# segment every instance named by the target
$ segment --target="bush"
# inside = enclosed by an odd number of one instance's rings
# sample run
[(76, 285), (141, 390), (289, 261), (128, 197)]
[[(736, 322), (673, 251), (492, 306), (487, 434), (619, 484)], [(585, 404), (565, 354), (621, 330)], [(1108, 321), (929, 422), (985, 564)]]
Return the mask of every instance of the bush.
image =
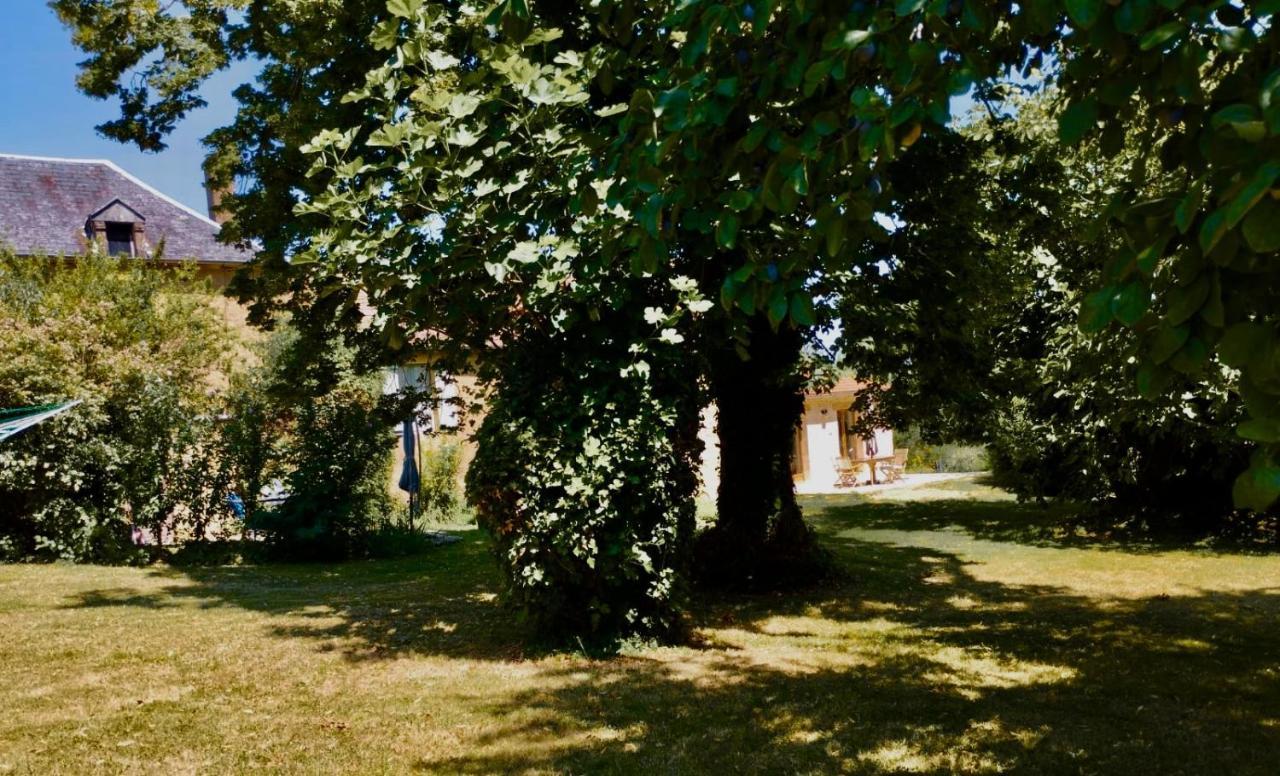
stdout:
[(990, 467), (987, 451), (984, 446), (945, 443), (933, 444), (927, 443), (918, 429), (912, 427), (898, 433), (895, 441), (897, 447), (910, 449), (906, 469), (911, 472), (958, 472), (962, 473), (987, 471)]
[[(509, 347), (504, 356), (510, 380), (500, 380), (477, 437), (480, 448), (467, 473), (467, 494), (476, 508), (478, 523), (493, 537), (510, 599), (544, 635), (606, 649), (624, 637), (667, 638), (680, 629), (693, 527), (697, 446), (681, 440), (696, 440), (697, 413), (664, 399), (660, 388), (638, 375), (619, 379), (619, 363), (602, 354), (597, 361), (581, 355), (592, 349), (566, 342), (545, 352), (528, 346)], [(679, 380), (679, 368), (673, 367), (667, 376)]]
[[(390, 512), (389, 477), (391, 435), (381, 405), (380, 380), (355, 368), (352, 354), (334, 341), (305, 341), (287, 326), (258, 344), (249, 366), (232, 370), (228, 356), (246, 346), (217, 316), (210, 287), (196, 279), (194, 268), (91, 254), (73, 261), (0, 256), (0, 408), (82, 399), (74, 410), (6, 441), (0, 449), (0, 559), (68, 559), (106, 563), (146, 561), (151, 555), (132, 541), (135, 528), (158, 539), (216, 540), (233, 521), (226, 499), (229, 492), (241, 494), (252, 527), (266, 534), (274, 557), (329, 559), (361, 554), (368, 530)], [(456, 456), (444, 456), (430, 470), (433, 506), (456, 509)], [(254, 514), (263, 483), (282, 476), (290, 496), (277, 510)], [(452, 490), (442, 484), (451, 465)]]
[(423, 516), (434, 520), (445, 521), (458, 518), (463, 506), (463, 494), (459, 479), (461, 472), (462, 442), (455, 439), (434, 441), (423, 446), (419, 497)]
[(375, 525), (369, 532), (366, 539), (367, 555), (372, 558), (397, 558), (423, 554), (442, 543), (440, 536), (419, 525), (410, 527), (406, 520), (397, 520), (392, 518)]
[[(1149, 528), (1184, 530), (1199, 533), (1227, 525), (1235, 511), (1230, 494), (1235, 476), (1247, 464), (1251, 446), (1233, 432), (1243, 413), (1220, 376), (1216, 390), (1209, 390), (1215, 378), (1206, 377), (1201, 396), (1191, 401), (1178, 395), (1149, 399), (1137, 395), (1132, 374), (1115, 354), (1095, 354), (1094, 347), (1121, 349), (1123, 342), (1086, 345), (1073, 331), (1066, 333), (1072, 344), (1059, 344), (1061, 357), (1047, 360), (1044, 390), (1013, 402), (995, 418), (989, 447), (994, 480), (1022, 497), (1043, 500), (1054, 498), (1093, 502), (1100, 512), (1114, 513), (1127, 522), (1134, 518)], [(1128, 333), (1119, 333), (1115, 339), (1128, 339)]]
[(388, 488), (393, 437), (379, 409), (380, 387), (375, 377), (349, 377), (321, 395), (302, 399), (296, 409), (296, 421), (281, 461), (288, 472), (285, 478), (286, 500), (276, 509), (258, 511), (246, 525), (265, 534), (274, 558), (297, 560), (338, 560), (364, 554), (369, 530), (391, 512), (392, 506)]
[(247, 518), (252, 520), (258, 508), (258, 497), (268, 483), (284, 477), (283, 457), (294, 423), (294, 400), (282, 387), (288, 384), (289, 376), (285, 372), (285, 364), (298, 339), (296, 332), (282, 325), (254, 344), (250, 366), (232, 375), (217, 435), (218, 453), (231, 484), (229, 488), (241, 497)]
[(208, 286), (196, 280), (192, 266), (158, 268), (151, 262), (90, 254), (72, 261), (0, 254), (0, 390), (0, 406), (13, 407), (76, 399), (84, 400), (74, 410), (6, 441), (0, 449), (0, 557), (12, 559), (68, 559), (99, 562), (130, 562), (143, 557), (130, 539), (133, 526), (157, 533), (181, 522), (201, 527), (222, 516), (220, 472), (205, 459), (215, 406), (213, 385), (236, 339), (214, 312)]

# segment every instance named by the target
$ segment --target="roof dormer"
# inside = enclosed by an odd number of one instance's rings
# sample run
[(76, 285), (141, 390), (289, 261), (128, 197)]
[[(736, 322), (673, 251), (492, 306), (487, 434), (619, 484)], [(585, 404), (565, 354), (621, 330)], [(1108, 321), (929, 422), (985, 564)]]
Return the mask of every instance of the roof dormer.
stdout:
[(123, 255), (133, 257), (145, 256), (147, 252), (145, 229), (145, 217), (119, 199), (113, 199), (109, 204), (89, 215), (86, 224), (86, 234), (92, 240), (104, 246), (109, 255)]

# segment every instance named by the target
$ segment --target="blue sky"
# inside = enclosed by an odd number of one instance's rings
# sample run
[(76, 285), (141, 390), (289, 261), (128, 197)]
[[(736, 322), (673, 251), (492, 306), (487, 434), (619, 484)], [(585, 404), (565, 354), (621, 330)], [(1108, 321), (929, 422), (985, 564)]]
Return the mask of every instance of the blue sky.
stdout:
[(110, 159), (159, 190), (202, 212), (206, 210), (201, 168), (204, 152), (199, 140), (212, 129), (228, 122), (234, 113), (234, 102), (229, 92), (250, 73), (248, 66), (236, 68), (237, 72), (220, 74), (207, 84), (203, 93), (210, 106), (188, 116), (169, 140), (169, 148), (160, 154), (145, 152), (98, 136), (93, 127), (119, 114), (115, 102), (94, 100), (83, 95), (75, 88), (76, 63), (85, 57), (70, 43), (70, 35), (43, 0), (4, 0), (4, 20), (0, 27), (0, 152), (43, 156)]

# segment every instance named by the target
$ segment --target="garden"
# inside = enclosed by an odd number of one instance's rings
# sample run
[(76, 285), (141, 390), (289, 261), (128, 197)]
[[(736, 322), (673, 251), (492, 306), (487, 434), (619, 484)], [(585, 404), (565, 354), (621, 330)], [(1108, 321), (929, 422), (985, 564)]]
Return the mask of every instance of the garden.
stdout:
[(826, 585), (796, 593), (706, 596), (694, 608), (692, 637), (679, 646), (632, 646), (610, 659), (532, 648), (498, 599), (501, 587), (484, 538), (474, 527), (455, 526), (465, 541), (410, 558), (320, 565), (112, 568), (73, 565), (0, 567), (0, 613), (12, 633), (0, 645), (0, 767), (16, 772), (215, 772), (638, 773), (647, 772), (1064, 773), (1271, 774), (1280, 744), (1277, 692), (1280, 557), (1237, 546), (1190, 548), (1062, 531), (1064, 513), (1023, 505), (972, 478), (867, 496), (806, 497), (806, 513), (842, 571)]
[[(430, 0), (52, 0), (80, 53), (78, 89), (119, 109), (97, 132), (145, 151), (162, 151), (228, 72), (253, 72), (231, 95), (235, 115), (201, 141), (219, 239), (253, 256), (221, 290), (182, 257), (110, 255), (91, 243), (77, 256), (23, 256), (0, 245), (0, 407), (68, 410), (0, 441), (0, 615), (13, 637), (0, 645), (0, 771), (579, 772), (1269, 773), (1280, 745), (1280, 283), (1280, 2), (1222, 0), (896, 0), (713, 0), (447, 3)], [(903, 482), (827, 495), (797, 495), (798, 435), (807, 400), (838, 385), (857, 386), (831, 456), (888, 428), (901, 430)], [(248, 323), (231, 327), (214, 312), (227, 303)]]

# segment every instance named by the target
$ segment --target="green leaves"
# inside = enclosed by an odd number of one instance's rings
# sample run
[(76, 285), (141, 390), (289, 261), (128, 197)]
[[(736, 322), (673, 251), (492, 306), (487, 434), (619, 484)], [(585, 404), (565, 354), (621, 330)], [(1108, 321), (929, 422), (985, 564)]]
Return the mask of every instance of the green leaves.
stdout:
[(1081, 307), (1079, 325), (1082, 331), (1089, 333), (1096, 333), (1106, 327), (1112, 320), (1116, 320), (1128, 326), (1134, 325), (1144, 317), (1150, 306), (1151, 300), (1151, 293), (1146, 284), (1140, 281), (1132, 281), (1120, 287), (1105, 287), (1086, 296)]
[(1234, 228), (1263, 197), (1280, 176), (1280, 161), (1269, 161), (1258, 168), (1246, 184), (1224, 210), (1228, 227)]
[(1257, 355), (1265, 353), (1273, 337), (1271, 329), (1262, 324), (1254, 322), (1243, 322), (1234, 325), (1226, 330), (1219, 345), (1219, 356), (1223, 363), (1231, 367), (1239, 369), (1244, 367)]
[(793, 294), (790, 299), (789, 309), (792, 321), (798, 326), (811, 326), (816, 325), (816, 317), (814, 312), (813, 301), (808, 292), (802, 290)]
[[(1016, 234), (1020, 249), (1051, 252), (1072, 281), (1050, 292), (1078, 300), (1083, 279), (1106, 267), (1105, 285), (1080, 304), (1080, 327), (1097, 333), (1114, 320), (1139, 330), (1149, 388), (1197, 372), (1220, 344), (1223, 360), (1241, 363), (1260, 386), (1274, 377), (1243, 355), (1255, 330), (1222, 329), (1243, 320), (1271, 328), (1272, 255), (1280, 248), (1280, 208), (1269, 194), (1276, 180), (1272, 137), (1280, 132), (1280, 76), (1269, 41), (1228, 29), (1265, 24), (1217, 21), (1199, 5), (1171, 0), (1030, 0), (1014, 4), (912, 0), (861, 4), (672, 2), (669, 6), (569, 3), (531, 9), (528, 0), (474, 4), (392, 0), (352, 39), (371, 43), (335, 61), (332, 49), (301, 38), (320, 24), (269, 28), (270, 61), (297, 36), (304, 99), (281, 92), (271, 122), (301, 114), (313, 136), (333, 123), (339, 136), (366, 139), (377, 151), (322, 142), (309, 147), (317, 175), (304, 182), (304, 224), (276, 218), (267, 246), (311, 238), (352, 273), (332, 285), (376, 294), (384, 307), (413, 306), (422, 325), (448, 331), (457, 342), (476, 335), (463, 319), (568, 326), (587, 309), (614, 310), (625, 321), (655, 282), (678, 273), (712, 285), (719, 280), (729, 326), (763, 315), (774, 325), (815, 325), (811, 286), (823, 301), (854, 297), (870, 319), (894, 322), (876, 273), (868, 256), (892, 256), (907, 230), (886, 234), (872, 219), (919, 203), (898, 197), (902, 168), (950, 134), (949, 95), (1000, 83), (1010, 67), (1039, 67), (1061, 98), (1061, 114), (1028, 112), (1069, 149), (1044, 149), (1043, 159), (1064, 153), (1076, 178), (1040, 235)], [(145, 83), (158, 95), (169, 73), (200, 75), (245, 51), (217, 50), (192, 65), (181, 59), (219, 35), (193, 36), (159, 48), (169, 68)], [(1043, 171), (1027, 166), (971, 186), (974, 198), (1013, 182), (1006, 203), (1031, 202)], [(584, 255), (507, 260), (518, 244), (548, 234), (581, 237)], [(1124, 248), (1107, 231), (1088, 244), (1061, 232), (1082, 211), (1123, 220)], [(940, 286), (973, 284), (979, 306), (990, 275), (938, 264), (929, 278)], [(958, 230), (931, 248), (946, 256), (974, 237)], [(1004, 223), (992, 217), (992, 255), (1006, 256)], [(324, 90), (359, 100), (351, 108), (330, 109)], [(246, 128), (242, 147), (222, 149), (233, 160), (255, 152)], [(1127, 212), (1101, 204), (1113, 195), (1116, 202), (1149, 199)], [(95, 54), (121, 45), (100, 32)], [(95, 83), (121, 81), (99, 64)], [(1252, 20), (1258, 5), (1227, 4)], [(486, 263), (501, 264), (499, 285), (486, 274)], [(423, 213), (445, 214), (442, 224), (425, 224)], [(761, 274), (727, 274), (745, 262)], [(503, 313), (518, 300), (521, 322)], [(935, 210), (911, 218), (945, 221)], [(921, 327), (950, 325), (925, 315)], [(162, 131), (164, 112), (146, 116)], [(1024, 279), (1039, 294), (1041, 275)], [(249, 106), (245, 127), (261, 119)]]
[(1116, 28), (1119, 32), (1129, 35), (1137, 34), (1147, 27), (1154, 10), (1153, 0), (1128, 0), (1119, 4), (1116, 10), (1114, 20)]
[(1148, 356), (1157, 364), (1164, 363), (1180, 350), (1190, 337), (1190, 328), (1186, 326), (1170, 326), (1166, 324), (1157, 329), (1148, 346)]
[(1202, 180), (1198, 180), (1189, 187), (1187, 192), (1175, 211), (1175, 224), (1182, 235), (1187, 233), (1203, 202), (1204, 194), (1204, 184)]
[(740, 190), (734, 192), (730, 197), (728, 203), (729, 207), (735, 211), (740, 212), (747, 210), (754, 204), (755, 199), (753, 194), (750, 191)]
[(925, 0), (898, 0), (895, 5), (894, 9), (897, 16), (904, 17), (919, 11), (925, 4)]
[(1280, 249), (1280, 202), (1268, 197), (1258, 202), (1244, 219), (1242, 230), (1245, 240), (1251, 249), (1260, 254), (1273, 253)]
[(824, 137), (831, 135), (840, 127), (840, 120), (834, 111), (824, 111), (816, 116), (813, 121), (812, 126), (814, 130), (819, 136)]
[(1200, 310), (1209, 296), (1212, 286), (1212, 278), (1207, 275), (1201, 275), (1193, 282), (1189, 286), (1172, 288), (1167, 295), (1167, 307), (1164, 319), (1174, 326), (1180, 324), (1188, 320)]
[(1066, 145), (1076, 145), (1090, 132), (1095, 128), (1098, 120), (1098, 103), (1095, 97), (1088, 97), (1071, 103), (1059, 118), (1059, 138)]
[(839, 39), (841, 47), (852, 51), (872, 39), (872, 34), (870, 30), (848, 30), (841, 35)]
[(740, 224), (738, 216), (731, 212), (725, 212), (721, 217), (716, 229), (716, 240), (719, 247), (727, 249), (732, 248), (736, 245), (738, 232)]
[(1267, 127), (1258, 110), (1253, 105), (1245, 104), (1235, 104), (1222, 109), (1213, 115), (1210, 125), (1217, 130), (1229, 127), (1235, 135), (1246, 142), (1255, 143), (1259, 142), (1267, 137)]
[(766, 314), (771, 327), (777, 329), (787, 317), (790, 305), (785, 287), (780, 284), (775, 284), (769, 298)]
[(1112, 311), (1116, 319), (1126, 326), (1132, 326), (1142, 319), (1150, 305), (1151, 293), (1144, 283), (1135, 281), (1123, 286), (1116, 295), (1112, 302)]
[(1143, 51), (1149, 51), (1163, 46), (1184, 32), (1186, 28), (1184, 23), (1180, 21), (1170, 21), (1144, 34), (1139, 41), (1139, 48)]
[(1280, 443), (1280, 420), (1263, 418), (1258, 418), (1242, 422), (1237, 428), (1238, 435), (1242, 438), (1252, 441), (1271, 444)]
[(1086, 30), (1092, 27), (1099, 19), (1102, 7), (1102, 0), (1065, 0), (1066, 10), (1071, 20), (1082, 29)]
[(1201, 251), (1207, 255), (1222, 239), (1230, 228), (1227, 222), (1227, 216), (1224, 210), (1218, 210), (1208, 216), (1201, 225), (1198, 240)]
[(1242, 473), (1236, 480), (1233, 487), (1233, 499), (1238, 507), (1261, 512), (1271, 507), (1280, 497), (1280, 467), (1265, 457), (1255, 457), (1249, 469)]
[(397, 17), (404, 18), (413, 18), (418, 12), (422, 8), (423, 0), (388, 0), (386, 5), (388, 12)]
[(819, 222), (824, 231), (826, 253), (830, 257), (834, 258), (838, 256), (845, 242), (846, 226), (844, 218), (837, 213), (833, 213), (824, 221)]
[(389, 147), (396, 146), (404, 142), (409, 136), (411, 129), (408, 124), (401, 123), (397, 124), (386, 124), (380, 127), (371, 134), (365, 144), (371, 147)]
[(1105, 288), (1089, 294), (1084, 298), (1081, 308), (1078, 323), (1081, 330), (1087, 333), (1096, 333), (1105, 328), (1112, 321), (1112, 302), (1116, 294), (1115, 288)]
[[(1221, 241), (1228, 231), (1236, 227), (1267, 194), (1280, 175), (1280, 162), (1271, 161), (1260, 166), (1242, 187), (1228, 204), (1214, 211), (1203, 223), (1199, 236), (1199, 243), (1202, 251), (1207, 254)], [(1261, 221), (1256, 221), (1249, 232), (1265, 246), (1270, 243), (1275, 228)]]
[(1220, 129), (1227, 126), (1242, 124), (1257, 121), (1259, 117), (1257, 108), (1249, 104), (1239, 103), (1222, 108), (1212, 115), (1210, 124), (1213, 129)]
[(469, 116), (477, 110), (481, 103), (480, 97), (474, 95), (463, 93), (458, 93), (453, 97), (448, 106), (447, 111), (450, 116), (455, 119), (460, 119)]
[(387, 50), (393, 48), (398, 40), (400, 24), (396, 19), (389, 19), (383, 21), (376, 25), (373, 32), (370, 36), (370, 41), (376, 49), (383, 50)]

